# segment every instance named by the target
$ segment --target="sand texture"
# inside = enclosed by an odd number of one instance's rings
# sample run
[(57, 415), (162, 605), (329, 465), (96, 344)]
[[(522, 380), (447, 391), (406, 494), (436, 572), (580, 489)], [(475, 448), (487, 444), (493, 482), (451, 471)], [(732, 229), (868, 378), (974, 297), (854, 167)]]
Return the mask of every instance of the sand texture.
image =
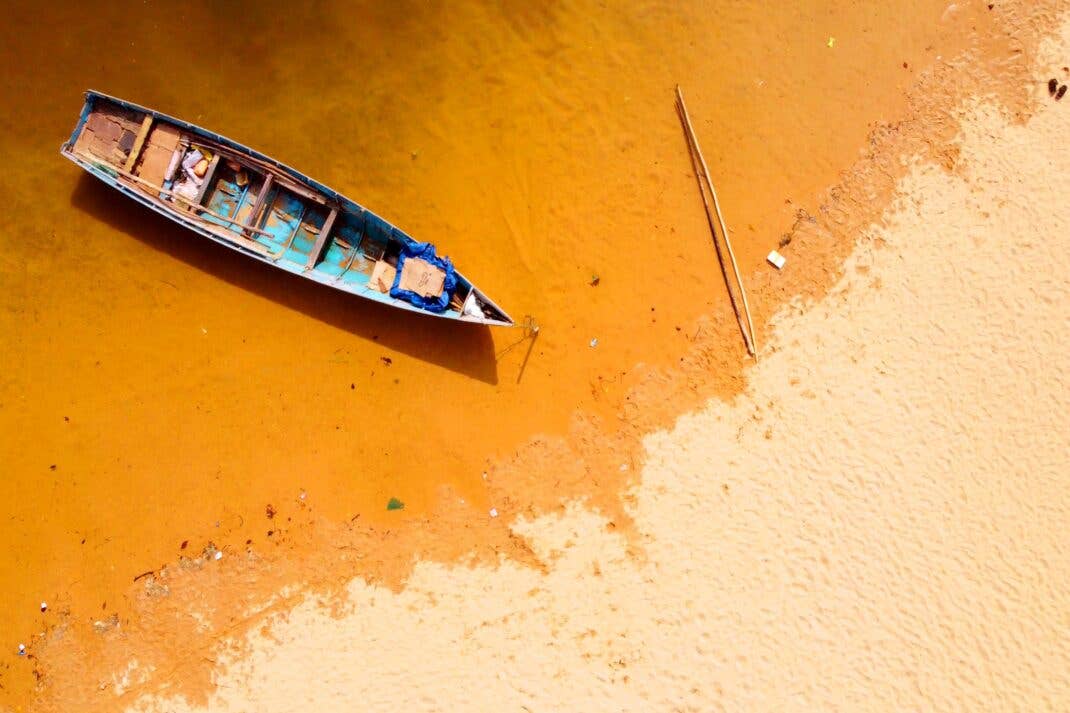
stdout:
[[(192, 707), (180, 698), (139, 698), (129, 708), (136, 711), (449, 710), (1065, 710), (1070, 708), (1070, 594), (1068, 457), (1070, 453), (1070, 307), (1068, 237), (1070, 233), (1070, 102), (1053, 103), (1037, 82), (1038, 112), (1023, 125), (982, 100), (964, 109), (954, 168), (916, 159), (883, 220), (861, 235), (838, 286), (817, 303), (788, 305), (778, 316), (746, 393), (730, 404), (717, 400), (645, 441), (645, 467), (627, 502), (640, 537), (631, 543), (602, 516), (577, 502), (563, 513), (512, 521), (512, 530), (529, 541), (546, 571), (504, 560), (496, 567), (419, 563), (400, 593), (354, 580), (341, 611), (310, 599), (220, 654), (216, 691), (207, 707)], [(1070, 29), (1045, 49), (1044, 79), (1060, 70), (1070, 52)]]

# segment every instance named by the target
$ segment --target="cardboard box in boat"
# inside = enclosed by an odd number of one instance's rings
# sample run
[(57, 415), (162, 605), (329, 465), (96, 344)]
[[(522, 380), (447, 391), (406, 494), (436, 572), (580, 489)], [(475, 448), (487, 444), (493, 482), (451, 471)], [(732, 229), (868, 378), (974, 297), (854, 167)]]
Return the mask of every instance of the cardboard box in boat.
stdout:
[(376, 262), (368, 282), (369, 288), (383, 293), (389, 293), (394, 281), (396, 274), (396, 269), (384, 260), (380, 260)]
[(413, 292), (423, 297), (438, 297), (443, 293), (445, 277), (445, 271), (422, 259), (413, 257), (404, 260), (401, 278), (399, 285), (400, 289)]

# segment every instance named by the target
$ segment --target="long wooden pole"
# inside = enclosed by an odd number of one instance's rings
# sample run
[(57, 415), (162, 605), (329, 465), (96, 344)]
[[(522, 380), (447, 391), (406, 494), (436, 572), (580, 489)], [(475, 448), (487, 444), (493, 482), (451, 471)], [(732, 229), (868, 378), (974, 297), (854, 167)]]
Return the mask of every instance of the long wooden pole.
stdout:
[(111, 165), (103, 164), (91, 157), (83, 153), (79, 153), (78, 156), (92, 162), (106, 172), (112, 172), (143, 185), (150, 189), (169, 196), (188, 205), (198, 211), (203, 212), (231, 224), (239, 225), (242, 230), (247, 230), (265, 235), (272, 236), (269, 232), (255, 227), (242, 225), (238, 220), (227, 217), (198, 204), (182, 195), (156, 185), (140, 177)]
[(751, 354), (751, 347), (745, 322), (740, 303), (737, 299), (728, 268), (728, 260), (722, 247), (721, 242), (717, 239), (718, 229), (715, 224), (715, 219), (703, 180), (701, 166), (691, 141), (691, 137), (687, 132), (682, 109), (677, 102), (677, 110), (685, 130), (685, 139), (688, 144), (688, 153), (703, 205), (708, 227), (711, 233), (711, 238), (730, 300), (731, 307), (736, 318), (738, 327), (746, 349)]
[(266, 174), (274, 176), (274, 182), (303, 197), (323, 205), (328, 205), (327, 198), (299, 184), (290, 177), (279, 167), (250, 155), (241, 153), (222, 144), (202, 136), (194, 136), (189, 139), (191, 145), (204, 147), (227, 158), (235, 161), (242, 165), (257, 168)]
[[(702, 175), (711, 194), (716, 215), (727, 250), (741, 297), (748, 326), (748, 330), (744, 332), (745, 343), (749, 353), (757, 360), (757, 352), (754, 328), (743, 284), (731, 245), (726, 225), (721, 212), (716, 192), (711, 180), (707, 166), (692, 125), (680, 87), (676, 85), (676, 93), (689, 141), (689, 149), (693, 149), (697, 155), (702, 169)], [(709, 213), (709, 204), (703, 191), (703, 201), (708, 215)]]

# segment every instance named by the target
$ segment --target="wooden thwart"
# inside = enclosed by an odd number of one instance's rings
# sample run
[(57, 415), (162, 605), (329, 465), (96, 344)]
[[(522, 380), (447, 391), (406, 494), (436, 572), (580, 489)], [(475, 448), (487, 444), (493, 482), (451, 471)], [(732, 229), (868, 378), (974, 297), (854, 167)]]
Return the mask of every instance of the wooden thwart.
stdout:
[(257, 225), (260, 213), (265, 204), (274, 180), (272, 174), (268, 173), (265, 178), (259, 191), (256, 199), (249, 213), (246, 217), (243, 227), (250, 230), (257, 230), (253, 226)]
[(328, 239), (329, 234), (337, 217), (339, 212), (337, 208), (332, 209), (322, 226), (316, 241), (310, 253), (305, 266), (306, 271), (314, 268), (319, 258)]
[(154, 120), (151, 115), (147, 115), (143, 121), (134, 143), (123, 167), (125, 171), (130, 172), (132, 171), (148, 136)]
[[(713, 241), (723, 268), (724, 262), (722, 257), (709, 201), (706, 194), (706, 186), (711, 194), (714, 209), (741, 299), (748, 326), (744, 327), (731, 285), (727, 286), (748, 353), (757, 360), (756, 338), (746, 295), (731, 245), (727, 229), (721, 212), (717, 195), (709, 175), (709, 171), (694, 132), (679, 85), (676, 86), (676, 93), (681, 121), (683, 125), (698, 182)], [(729, 277), (725, 273), (726, 283)]]

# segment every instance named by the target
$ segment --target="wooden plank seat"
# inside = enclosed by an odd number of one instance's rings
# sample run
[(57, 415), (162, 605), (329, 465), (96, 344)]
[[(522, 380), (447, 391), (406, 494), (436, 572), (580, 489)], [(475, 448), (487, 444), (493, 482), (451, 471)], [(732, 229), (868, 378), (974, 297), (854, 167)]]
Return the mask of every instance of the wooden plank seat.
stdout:
[(332, 208), (321, 229), (313, 247), (309, 254), (305, 267), (305, 272), (313, 269), (319, 260), (339, 212), (337, 208)]

